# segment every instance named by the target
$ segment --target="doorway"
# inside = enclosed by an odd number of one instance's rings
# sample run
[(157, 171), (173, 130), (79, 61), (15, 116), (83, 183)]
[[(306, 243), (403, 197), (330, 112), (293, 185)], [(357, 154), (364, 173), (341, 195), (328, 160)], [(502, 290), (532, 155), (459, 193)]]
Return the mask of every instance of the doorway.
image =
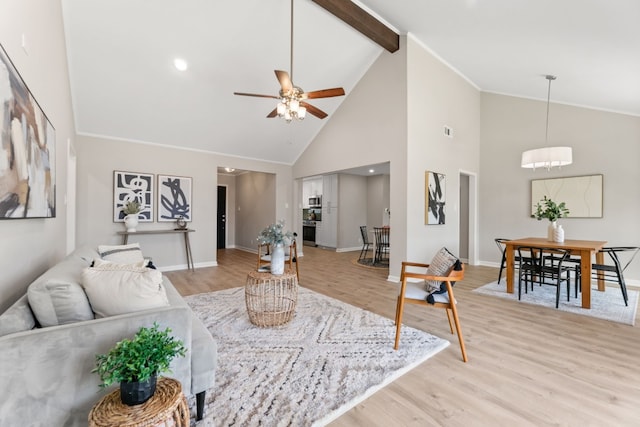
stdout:
[(217, 249), (226, 249), (226, 219), (227, 197), (227, 190), (226, 186), (218, 186), (217, 189)]
[(473, 173), (461, 171), (459, 175), (459, 208), (459, 257), (471, 265), (478, 265), (478, 261), (477, 256), (478, 252), (477, 243), (477, 176)]

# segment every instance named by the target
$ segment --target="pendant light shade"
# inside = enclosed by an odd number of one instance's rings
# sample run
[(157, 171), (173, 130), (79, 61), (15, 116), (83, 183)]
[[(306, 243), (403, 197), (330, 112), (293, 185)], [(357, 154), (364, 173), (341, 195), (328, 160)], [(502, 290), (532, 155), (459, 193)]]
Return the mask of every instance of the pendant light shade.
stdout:
[(548, 88), (548, 92), (546, 116), (545, 147), (536, 149), (528, 150), (522, 153), (521, 164), (521, 168), (545, 168), (549, 170), (553, 167), (561, 167), (572, 163), (572, 147), (560, 146), (552, 147), (548, 145), (549, 112), (550, 100), (550, 94), (551, 82), (557, 78), (551, 74), (544, 77), (549, 81)]

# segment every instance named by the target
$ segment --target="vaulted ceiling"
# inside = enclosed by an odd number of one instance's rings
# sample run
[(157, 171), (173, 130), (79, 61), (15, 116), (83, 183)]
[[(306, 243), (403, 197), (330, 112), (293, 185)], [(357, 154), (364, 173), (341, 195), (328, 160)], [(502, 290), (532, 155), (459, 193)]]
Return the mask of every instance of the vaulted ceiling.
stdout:
[[(246, 0), (224, 1), (198, 0), (62, 0), (76, 125), (79, 133), (168, 145), (292, 164), (335, 112), (345, 97), (328, 98), (308, 101), (330, 115), (323, 121), (309, 115), (304, 121), (287, 124), (283, 119), (265, 117), (275, 106), (275, 99), (234, 96), (233, 91), (277, 95), (280, 87), (273, 70), (290, 70), (290, 0)], [(631, 114), (640, 116), (640, 2), (633, 0), (393, 0), (360, 0), (354, 3), (401, 35), (409, 33), (480, 90), (545, 100), (548, 90), (544, 74), (558, 75), (550, 93), (553, 101)], [(294, 15), (293, 83), (307, 91), (342, 86), (348, 94), (384, 48), (311, 0), (295, 0)], [(187, 61), (189, 69), (180, 73), (172, 63), (178, 57)]]

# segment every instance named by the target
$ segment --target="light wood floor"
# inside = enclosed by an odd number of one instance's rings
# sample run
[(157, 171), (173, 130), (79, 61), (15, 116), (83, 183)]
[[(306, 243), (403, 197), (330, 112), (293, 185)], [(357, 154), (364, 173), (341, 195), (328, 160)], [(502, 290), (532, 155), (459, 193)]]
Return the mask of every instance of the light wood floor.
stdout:
[[(634, 327), (472, 293), (471, 289), (496, 279), (497, 268), (468, 266), (464, 281), (455, 285), (455, 291), (469, 362), (463, 364), (455, 335), (451, 335), (444, 310), (410, 306), (405, 309), (404, 323), (449, 340), (449, 347), (387, 386), (334, 421), (331, 426), (636, 426), (640, 423), (640, 325)], [(300, 262), (301, 285), (310, 289), (390, 318), (394, 317), (396, 284), (386, 281), (388, 271), (357, 266), (354, 261), (359, 253), (337, 253), (305, 246)], [(255, 267), (256, 255), (238, 250), (228, 249), (218, 252), (218, 267), (167, 273), (178, 290), (185, 295), (243, 286), (247, 271)]]

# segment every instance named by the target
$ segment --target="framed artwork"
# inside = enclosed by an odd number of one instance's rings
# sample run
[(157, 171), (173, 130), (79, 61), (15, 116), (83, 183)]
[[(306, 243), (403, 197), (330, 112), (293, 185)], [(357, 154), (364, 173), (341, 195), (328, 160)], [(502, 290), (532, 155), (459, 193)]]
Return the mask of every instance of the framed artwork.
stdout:
[(546, 196), (557, 203), (564, 202), (566, 207), (569, 211), (568, 218), (603, 218), (603, 174), (597, 174), (595, 175), (567, 177), (531, 180), (531, 215), (534, 216), (536, 210), (535, 205)]
[(425, 174), (425, 224), (429, 225), (436, 224), (445, 224), (445, 210), (446, 198), (445, 175), (440, 173), (427, 171)]
[(123, 222), (126, 215), (122, 212), (122, 208), (129, 202), (134, 201), (140, 203), (141, 209), (138, 215), (139, 222), (154, 222), (153, 210), (154, 182), (154, 175), (134, 172), (114, 171), (114, 183), (113, 222)]
[(55, 130), (24, 82), (2, 46), (0, 46), (0, 211), (0, 219), (35, 218), (54, 218), (56, 214), (56, 199)]
[(187, 222), (192, 221), (192, 178), (186, 177), (163, 175), (158, 175), (158, 222), (174, 222), (181, 217)]

